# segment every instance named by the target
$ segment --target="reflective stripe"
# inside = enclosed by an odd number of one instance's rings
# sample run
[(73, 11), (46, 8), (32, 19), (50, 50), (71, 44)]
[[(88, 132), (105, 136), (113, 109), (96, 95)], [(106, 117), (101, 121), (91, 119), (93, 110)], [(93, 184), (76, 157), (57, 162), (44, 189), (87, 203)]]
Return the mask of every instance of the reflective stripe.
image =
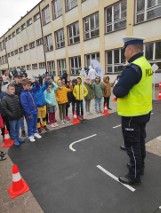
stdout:
[(133, 156), (135, 169), (135, 179), (136, 177), (136, 160), (133, 148), (132, 147), (131, 145), (131, 149)]
[(5, 134), (5, 139), (9, 139), (10, 138), (9, 134)]
[(19, 181), (21, 178), (21, 176), (19, 172), (15, 174), (13, 174), (13, 176), (12, 181), (15, 182)]

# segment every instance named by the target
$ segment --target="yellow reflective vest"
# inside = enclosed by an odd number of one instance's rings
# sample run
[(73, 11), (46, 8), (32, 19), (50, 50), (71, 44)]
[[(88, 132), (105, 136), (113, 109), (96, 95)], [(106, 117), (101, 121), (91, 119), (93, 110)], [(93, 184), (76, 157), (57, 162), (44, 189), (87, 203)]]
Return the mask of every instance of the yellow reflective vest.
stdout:
[(142, 73), (142, 77), (140, 81), (135, 85), (134, 85), (126, 96), (122, 98), (118, 98), (117, 101), (117, 110), (119, 115), (127, 117), (144, 115), (148, 114), (152, 109), (152, 74), (153, 76), (152, 68), (148, 61), (147, 60), (144, 56), (141, 57), (133, 61), (132, 63), (138, 65), (141, 69)]

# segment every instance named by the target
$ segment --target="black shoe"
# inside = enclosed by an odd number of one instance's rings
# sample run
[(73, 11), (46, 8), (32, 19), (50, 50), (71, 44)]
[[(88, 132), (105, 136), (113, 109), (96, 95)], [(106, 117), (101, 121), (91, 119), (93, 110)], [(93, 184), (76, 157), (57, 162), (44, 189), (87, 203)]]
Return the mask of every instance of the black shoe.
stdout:
[(22, 130), (21, 135), (22, 137), (26, 137), (26, 133), (25, 130)]
[(46, 131), (50, 131), (49, 130), (47, 127), (48, 126), (44, 126), (44, 128), (42, 128)]
[(108, 107), (109, 110), (112, 110), (112, 108)]
[(6, 156), (2, 155), (0, 155), (0, 161), (6, 160), (7, 159)]
[(123, 176), (122, 176), (118, 178), (119, 181), (124, 184), (135, 185), (140, 184), (141, 183), (141, 179), (140, 178), (134, 179), (132, 179), (127, 175)]
[[(127, 167), (129, 170), (132, 165), (131, 163), (130, 163), (131, 162), (127, 163)], [(140, 175), (144, 175), (144, 169), (142, 169), (140, 173)]]
[(0, 155), (3, 156), (7, 155), (6, 154), (5, 152), (1, 151), (0, 150)]
[(38, 128), (38, 133), (41, 134), (42, 133), (42, 129), (40, 128)]
[(122, 146), (121, 144), (120, 149), (126, 151), (126, 148), (123, 144)]

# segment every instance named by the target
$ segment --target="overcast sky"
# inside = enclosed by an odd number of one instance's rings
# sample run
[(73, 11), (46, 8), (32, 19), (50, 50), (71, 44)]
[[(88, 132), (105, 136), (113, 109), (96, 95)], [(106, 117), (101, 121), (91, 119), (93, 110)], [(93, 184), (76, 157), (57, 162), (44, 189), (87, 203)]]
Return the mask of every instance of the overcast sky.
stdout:
[(9, 28), (11, 28), (19, 19), (20, 21), (21, 16), (23, 16), (25, 15), (27, 11), (29, 11), (42, 0), (0, 0), (0, 37), (6, 32), (7, 32)]

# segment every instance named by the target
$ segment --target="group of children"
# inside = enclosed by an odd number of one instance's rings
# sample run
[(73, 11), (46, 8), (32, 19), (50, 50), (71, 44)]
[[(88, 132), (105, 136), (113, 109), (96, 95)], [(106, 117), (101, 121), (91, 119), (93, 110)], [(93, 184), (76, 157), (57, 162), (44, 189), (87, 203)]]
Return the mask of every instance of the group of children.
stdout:
[(21, 76), (14, 76), (14, 82), (7, 85), (7, 93), (1, 99), (1, 104), (3, 111), (5, 123), (9, 123), (8, 127), (11, 139), (14, 141), (14, 145), (17, 146), (24, 142), (24, 138), (21, 138), (19, 134), (21, 128), (24, 134), (24, 129), (22, 129), (24, 125), (24, 118), (26, 119), (28, 138), (30, 142), (34, 142), (36, 139), (40, 139), (42, 137), (40, 134), (43, 129), (47, 131), (48, 130), (47, 123), (49, 122), (50, 127), (53, 128), (58, 126), (56, 115), (57, 105), (59, 110), (59, 115), (62, 126), (69, 122), (68, 111), (71, 102), (72, 105), (72, 114), (76, 113), (79, 120), (84, 120), (83, 101), (85, 99), (85, 105), (86, 113), (90, 115), (91, 101), (93, 98), (95, 101), (95, 109), (96, 113), (102, 113), (102, 99), (104, 96), (104, 105), (107, 104), (107, 108), (111, 110), (109, 103), (111, 92), (111, 87), (115, 84), (109, 82), (109, 77), (104, 75), (103, 82), (101, 82), (101, 78), (97, 75), (94, 81), (87, 76), (83, 84), (82, 82), (82, 78), (79, 76), (71, 81), (67, 81), (67, 79), (63, 78), (59, 78), (55, 81), (50, 78), (50, 76), (46, 76), (44, 79), (43, 85), (40, 84), (38, 75), (34, 81), (27, 78), (22, 79)]

